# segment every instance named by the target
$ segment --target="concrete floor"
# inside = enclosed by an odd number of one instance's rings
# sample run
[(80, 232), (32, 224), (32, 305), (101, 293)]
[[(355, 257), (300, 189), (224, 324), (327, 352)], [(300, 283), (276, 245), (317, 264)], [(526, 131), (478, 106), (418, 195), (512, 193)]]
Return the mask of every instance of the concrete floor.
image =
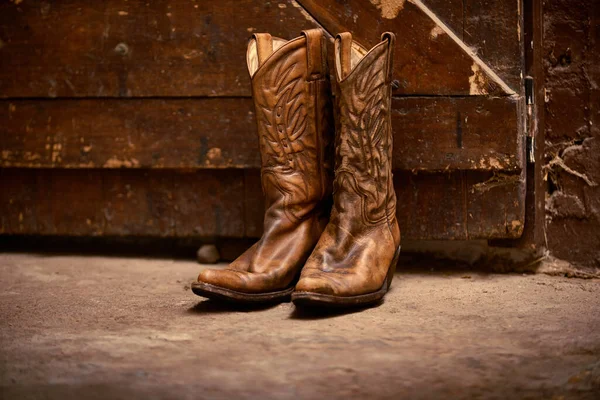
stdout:
[(381, 306), (347, 314), (300, 313), (289, 303), (261, 309), (234, 309), (193, 295), (188, 286), (201, 268), (195, 263), (186, 261), (90, 256), (49, 256), (7, 253), (0, 256), (0, 398), (98, 399), (119, 398), (197, 399), (202, 398), (247, 399), (290, 399), (303, 398), (326, 399), (541, 398), (553, 399), (600, 398), (600, 280), (583, 280), (537, 275), (494, 275), (464, 270), (454, 271), (420, 262), (420, 270), (402, 268), (416, 262), (403, 259), (391, 292)]

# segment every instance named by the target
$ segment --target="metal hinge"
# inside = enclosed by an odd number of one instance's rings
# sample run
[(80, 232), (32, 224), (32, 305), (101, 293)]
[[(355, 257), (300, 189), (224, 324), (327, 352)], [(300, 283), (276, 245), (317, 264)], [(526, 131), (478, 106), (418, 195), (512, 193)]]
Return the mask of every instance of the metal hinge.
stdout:
[(525, 79), (525, 91), (526, 113), (527, 111), (526, 120), (526, 155), (528, 163), (535, 163), (535, 138), (537, 130), (537, 126), (534, 106), (534, 78), (528, 75)]

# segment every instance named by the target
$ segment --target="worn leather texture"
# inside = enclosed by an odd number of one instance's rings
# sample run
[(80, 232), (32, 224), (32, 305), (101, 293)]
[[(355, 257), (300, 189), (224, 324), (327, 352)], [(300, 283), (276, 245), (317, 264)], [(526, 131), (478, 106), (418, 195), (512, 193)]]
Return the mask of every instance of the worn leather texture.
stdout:
[[(245, 293), (262, 293), (280, 290), (293, 286), (299, 276), (300, 270), (316, 244), (327, 223), (330, 210), (333, 172), (333, 128), (330, 85), (327, 73), (326, 57), (322, 31), (316, 29), (303, 32), (302, 36), (281, 45), (283, 39), (273, 38), (267, 34), (255, 34), (249, 44), (247, 60), (251, 76), (261, 158), (261, 180), (266, 206), (263, 237), (225, 269), (208, 269), (201, 272), (198, 281)], [(274, 42), (279, 44), (273, 52)]]
[(394, 41), (394, 35), (388, 32), (382, 36), (382, 41), (368, 52), (354, 65), (352, 58), (352, 38), (348, 32), (337, 36), (335, 44), (336, 116), (334, 201), (329, 223), (302, 271), (301, 277), (296, 287), (296, 292), (309, 292), (340, 296), (355, 296), (374, 292), (382, 288), (396, 251), (400, 244), (400, 231), (396, 218), (396, 201), (392, 173), (392, 132), (390, 116), (391, 104), (391, 77)]

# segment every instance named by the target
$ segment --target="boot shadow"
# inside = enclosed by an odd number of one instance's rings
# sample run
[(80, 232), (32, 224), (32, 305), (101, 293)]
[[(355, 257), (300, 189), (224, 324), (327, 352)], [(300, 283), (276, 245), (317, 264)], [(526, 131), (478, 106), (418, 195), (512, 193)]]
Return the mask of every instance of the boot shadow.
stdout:
[(264, 311), (276, 307), (279, 303), (249, 304), (220, 301), (211, 299), (207, 299), (198, 302), (186, 311), (190, 314), (202, 315), (211, 314), (218, 314), (238, 312), (251, 312)]
[(326, 308), (310, 306), (295, 307), (290, 316), (289, 319), (298, 320), (318, 320), (339, 317), (356, 313), (363, 312), (369, 309), (379, 307), (384, 303), (384, 299), (383, 299), (375, 303), (368, 305), (357, 306), (345, 308), (340, 307), (338, 308)]

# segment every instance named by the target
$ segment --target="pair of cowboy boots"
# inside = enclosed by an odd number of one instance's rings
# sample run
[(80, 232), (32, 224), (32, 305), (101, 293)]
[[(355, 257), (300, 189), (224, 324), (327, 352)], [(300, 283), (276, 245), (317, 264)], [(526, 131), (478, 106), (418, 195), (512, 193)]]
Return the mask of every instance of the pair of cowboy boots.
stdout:
[[(249, 42), (247, 55), (260, 142), (262, 187), (266, 200), (263, 237), (226, 268), (203, 270), (191, 289), (200, 296), (250, 303), (285, 301), (291, 299), (297, 305), (321, 305), (340, 306), (363, 305), (378, 302), (389, 289), (400, 250), (400, 231), (396, 218), (396, 199), (392, 178), (391, 85), (394, 33), (383, 33), (381, 42), (368, 51), (353, 40), (350, 33), (339, 34), (334, 41), (335, 96), (331, 95), (325, 43), (322, 30), (315, 29), (302, 32), (302, 36), (288, 41), (265, 34), (255, 34)], [(336, 121), (334, 134), (332, 120), (332, 96), (335, 100)], [(335, 170), (333, 174), (333, 147), (335, 147)]]

